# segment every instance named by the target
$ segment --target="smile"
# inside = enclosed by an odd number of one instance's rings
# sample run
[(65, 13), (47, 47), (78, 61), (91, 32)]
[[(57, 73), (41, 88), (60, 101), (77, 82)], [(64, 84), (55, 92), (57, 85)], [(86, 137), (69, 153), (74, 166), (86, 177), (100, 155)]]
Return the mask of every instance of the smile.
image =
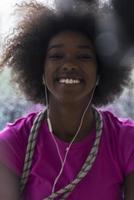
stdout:
[(69, 85), (74, 84), (79, 84), (80, 82), (80, 80), (78, 79), (74, 79), (70, 78), (72, 79), (66, 78), (61, 78), (60, 80), (59, 78), (59, 83), (64, 84), (71, 84)]

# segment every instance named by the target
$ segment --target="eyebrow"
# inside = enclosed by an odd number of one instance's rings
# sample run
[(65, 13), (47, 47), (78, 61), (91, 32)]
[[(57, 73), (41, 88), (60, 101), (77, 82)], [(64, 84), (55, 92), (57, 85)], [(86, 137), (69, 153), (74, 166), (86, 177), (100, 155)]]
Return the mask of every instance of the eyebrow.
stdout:
[[(93, 50), (93, 47), (90, 45), (88, 45), (84, 44), (86, 45), (80, 44), (82, 45), (78, 45), (76, 46), (80, 49), (86, 49)], [(55, 44), (51, 45), (48, 49), (49, 52), (51, 49), (58, 48), (63, 48), (64, 46), (64, 44)]]
[(64, 47), (64, 44), (53, 44), (55, 45), (51, 45), (48, 49), (48, 51), (54, 48), (60, 48)]
[(78, 45), (78, 48), (83, 49), (92, 49), (94, 48), (90, 45)]

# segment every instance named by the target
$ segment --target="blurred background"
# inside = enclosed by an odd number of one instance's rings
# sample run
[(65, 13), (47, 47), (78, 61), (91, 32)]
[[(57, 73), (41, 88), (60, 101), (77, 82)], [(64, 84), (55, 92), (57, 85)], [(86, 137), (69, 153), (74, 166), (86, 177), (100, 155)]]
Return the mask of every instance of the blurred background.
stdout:
[[(26, 101), (26, 100), (23, 95), (15, 90), (13, 85), (10, 82), (10, 70), (6, 68), (4, 71), (0, 72), (0, 130), (3, 129), (7, 122), (13, 122), (15, 119), (27, 114), (27, 113), (36, 111), (41, 110), (42, 106), (40, 105), (34, 105), (33, 103)], [(134, 111), (133, 107), (134, 103), (134, 86), (133, 82), (130, 82), (130, 87), (128, 88), (124, 88), (124, 91), (120, 97), (120, 98), (116, 99), (113, 103), (102, 109), (107, 109), (111, 111), (121, 118), (129, 118), (134, 119)], [(0, 42), (4, 38), (5, 34), (9, 31), (9, 28), (13, 25), (14, 21), (11, 20), (11, 10), (15, 3), (19, 3), (22, 1), (12, 0), (4, 0), (0, 1)], [(132, 73), (132, 80), (134, 76)], [(0, 49), (1, 47), (1, 42), (0, 43)]]

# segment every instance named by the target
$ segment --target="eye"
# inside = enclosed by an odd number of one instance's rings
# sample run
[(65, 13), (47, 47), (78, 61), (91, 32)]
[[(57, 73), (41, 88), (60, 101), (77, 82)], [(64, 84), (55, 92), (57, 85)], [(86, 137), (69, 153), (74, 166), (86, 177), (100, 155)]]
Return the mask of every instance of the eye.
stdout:
[(54, 53), (49, 55), (48, 54), (48, 58), (54, 60), (58, 60), (63, 58), (65, 56), (62, 54), (58, 53)]
[(93, 58), (95, 57), (91, 54), (81, 54), (77, 56), (78, 59), (89, 60), (95, 59)]

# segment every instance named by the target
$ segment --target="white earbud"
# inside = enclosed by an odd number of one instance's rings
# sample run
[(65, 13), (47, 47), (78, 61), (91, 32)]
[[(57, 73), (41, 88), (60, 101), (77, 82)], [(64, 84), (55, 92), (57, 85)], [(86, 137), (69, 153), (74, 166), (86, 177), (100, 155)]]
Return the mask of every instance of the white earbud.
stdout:
[(43, 85), (46, 85), (46, 80), (45, 82), (44, 74), (42, 77), (42, 81)]
[(97, 77), (96, 84), (94, 85), (98, 86), (99, 84), (100, 78), (99, 74)]

